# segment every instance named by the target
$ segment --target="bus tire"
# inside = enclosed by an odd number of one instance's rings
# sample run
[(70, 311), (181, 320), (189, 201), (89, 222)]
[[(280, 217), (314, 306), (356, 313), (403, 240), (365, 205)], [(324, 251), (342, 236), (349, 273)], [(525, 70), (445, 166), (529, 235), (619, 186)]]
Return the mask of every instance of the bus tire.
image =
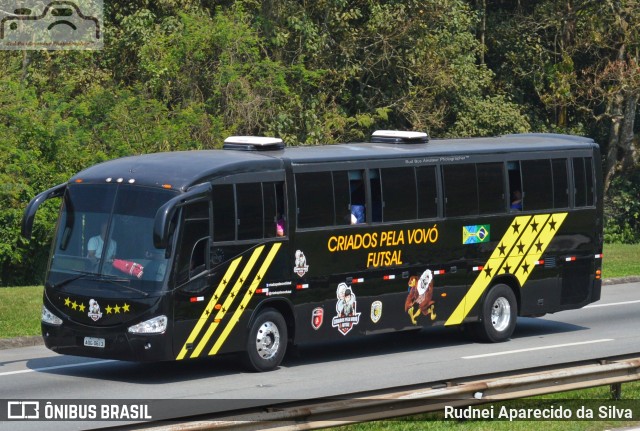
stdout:
[(245, 365), (250, 371), (255, 371), (260, 372), (273, 370), (279, 366), (284, 357), (286, 351), (288, 338), (286, 322), (282, 315), (271, 307), (260, 312), (252, 324), (248, 334), (246, 348), (243, 357)]
[(511, 336), (515, 328), (517, 316), (517, 303), (515, 295), (509, 286), (502, 284), (497, 284), (490, 289), (483, 302), (480, 317), (480, 321), (472, 325), (473, 335), (482, 342), (502, 342), (508, 340)]

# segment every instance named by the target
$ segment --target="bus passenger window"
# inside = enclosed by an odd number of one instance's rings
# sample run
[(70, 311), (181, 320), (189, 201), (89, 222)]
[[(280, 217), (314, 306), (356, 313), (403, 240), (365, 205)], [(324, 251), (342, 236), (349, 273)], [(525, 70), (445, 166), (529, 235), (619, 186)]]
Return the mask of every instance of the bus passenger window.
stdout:
[(238, 240), (262, 239), (264, 236), (264, 221), (262, 195), (262, 187), (261, 183), (250, 183), (246, 184), (237, 184), (236, 187)]
[(474, 215), (478, 215), (478, 197), (476, 171), (474, 163), (464, 165), (449, 165), (443, 166), (443, 171), (445, 195), (445, 208), (447, 217)]
[(284, 206), (284, 182), (277, 182), (275, 183), (263, 183), (264, 218), (265, 232), (265, 238), (281, 237), (285, 236), (286, 228), (285, 218), (286, 212)]
[(213, 220), (214, 236), (213, 238), (215, 242), (232, 241), (236, 238), (236, 233), (235, 199), (233, 185), (214, 185), (212, 195), (213, 203)]
[(553, 191), (551, 167), (551, 163), (549, 159), (543, 159), (541, 160), (529, 160), (521, 161), (523, 186), (525, 191), (524, 210), (545, 210), (553, 208)]
[(334, 171), (333, 174), (334, 199), (335, 205), (335, 225), (347, 225), (351, 224), (351, 196), (349, 175), (349, 171)]
[(382, 222), (382, 210), (383, 208), (382, 191), (380, 176), (380, 169), (369, 169), (369, 180), (371, 197), (372, 215), (372, 222)]
[(510, 198), (510, 211), (523, 211), (523, 198), (524, 198), (522, 186), (522, 181), (519, 161), (509, 161), (507, 163)]
[(503, 163), (480, 163), (476, 164), (478, 182), (479, 204), (479, 214), (496, 214), (505, 212), (505, 198), (503, 168)]
[(298, 227), (301, 228), (309, 228), (329, 226), (334, 225), (334, 209), (331, 172), (314, 172), (310, 173), (299, 173), (295, 175)]
[(575, 206), (578, 207), (591, 206), (594, 204), (593, 173), (591, 158), (573, 158), (573, 167), (575, 194)]
[(366, 222), (366, 197), (364, 180), (362, 171), (349, 171), (350, 200), (351, 220), (351, 224), (358, 224)]
[(384, 201), (383, 210), (383, 219), (385, 222), (417, 219), (417, 195), (414, 168), (409, 168), (389, 168), (381, 170), (382, 176), (382, 196)]
[(552, 159), (553, 183), (554, 208), (565, 208), (569, 207), (568, 192), (567, 159)]
[(422, 166), (416, 168), (415, 172), (416, 176), (418, 199), (418, 219), (425, 219), (437, 217), (438, 194), (438, 189), (436, 179), (436, 166)]

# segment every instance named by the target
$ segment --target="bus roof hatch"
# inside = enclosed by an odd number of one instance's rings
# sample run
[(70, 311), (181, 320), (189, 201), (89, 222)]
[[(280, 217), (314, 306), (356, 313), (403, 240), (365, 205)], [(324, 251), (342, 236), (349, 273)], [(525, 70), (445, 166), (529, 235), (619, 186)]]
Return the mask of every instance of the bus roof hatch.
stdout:
[(407, 144), (418, 144), (427, 143), (429, 140), (428, 134), (423, 132), (409, 131), (385, 130), (378, 130), (372, 133), (371, 141), (374, 143), (384, 143)]
[(225, 139), (223, 149), (231, 150), (252, 151), (261, 151), (282, 150), (285, 146), (282, 139), (271, 137), (245, 136), (232, 136)]

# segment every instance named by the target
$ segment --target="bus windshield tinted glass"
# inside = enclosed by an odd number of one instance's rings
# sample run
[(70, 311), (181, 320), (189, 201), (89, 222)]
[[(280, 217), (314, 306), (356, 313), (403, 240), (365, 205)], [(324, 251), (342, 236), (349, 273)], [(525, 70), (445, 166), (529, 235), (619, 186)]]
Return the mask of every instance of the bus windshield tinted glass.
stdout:
[(88, 284), (92, 279), (105, 280), (116, 280), (131, 291), (156, 292), (161, 288), (167, 272), (167, 262), (164, 249), (156, 249), (153, 244), (153, 226), (155, 215), (159, 207), (175, 195), (170, 191), (127, 185), (70, 185), (64, 197), (50, 269), (49, 284), (55, 287), (70, 284), (77, 279), (79, 283)]

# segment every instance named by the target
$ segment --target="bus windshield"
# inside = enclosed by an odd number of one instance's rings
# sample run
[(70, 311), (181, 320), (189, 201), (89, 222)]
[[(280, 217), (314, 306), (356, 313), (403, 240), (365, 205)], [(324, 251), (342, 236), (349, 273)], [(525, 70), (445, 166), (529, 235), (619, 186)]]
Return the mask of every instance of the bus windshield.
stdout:
[(175, 192), (159, 189), (131, 185), (95, 184), (75, 184), (69, 186), (65, 193), (49, 270), (48, 286), (61, 288), (79, 283), (86, 286), (92, 280), (111, 280), (133, 292), (148, 294), (155, 293), (161, 290), (168, 271), (165, 250), (155, 248), (153, 242), (153, 222), (158, 208), (174, 196)]

